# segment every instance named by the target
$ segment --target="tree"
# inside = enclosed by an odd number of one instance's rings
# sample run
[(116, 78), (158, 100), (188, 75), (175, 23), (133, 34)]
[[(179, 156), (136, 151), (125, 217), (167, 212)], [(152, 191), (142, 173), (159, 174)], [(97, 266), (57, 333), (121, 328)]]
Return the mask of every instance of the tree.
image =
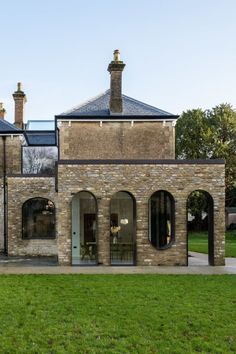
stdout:
[(54, 172), (55, 166), (55, 162), (57, 159), (57, 149), (54, 147), (24, 147), (23, 150), (23, 172), (25, 173), (38, 174), (40, 173), (51, 174)]
[(235, 192), (236, 186), (236, 113), (230, 104), (221, 104), (209, 110), (204, 111), (200, 109), (194, 109), (183, 112), (176, 125), (176, 158), (196, 159), (198, 158), (209, 159), (222, 158), (226, 160), (226, 206), (236, 204)]

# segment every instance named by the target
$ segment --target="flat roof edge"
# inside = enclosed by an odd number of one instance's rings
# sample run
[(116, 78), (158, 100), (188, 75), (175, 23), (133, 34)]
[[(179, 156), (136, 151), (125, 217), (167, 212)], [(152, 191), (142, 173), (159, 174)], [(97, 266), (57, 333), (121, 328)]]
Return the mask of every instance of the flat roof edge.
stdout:
[(77, 160), (70, 160), (66, 159), (64, 160), (59, 160), (58, 163), (60, 165), (86, 165), (86, 164), (90, 165), (95, 164), (93, 165), (99, 164), (97, 165), (106, 164), (119, 164), (129, 164), (133, 165), (150, 164), (181, 165), (185, 164), (192, 165), (202, 165), (200, 164), (207, 165), (216, 165), (222, 164), (220, 165), (225, 165), (225, 160), (223, 159), (213, 159), (205, 160), (201, 159), (191, 160), (186, 160), (164, 159), (160, 159), (156, 160), (152, 159), (146, 159), (148, 160), (142, 159), (139, 160), (135, 159), (126, 160), (118, 159), (103, 159), (99, 160), (99, 159)]

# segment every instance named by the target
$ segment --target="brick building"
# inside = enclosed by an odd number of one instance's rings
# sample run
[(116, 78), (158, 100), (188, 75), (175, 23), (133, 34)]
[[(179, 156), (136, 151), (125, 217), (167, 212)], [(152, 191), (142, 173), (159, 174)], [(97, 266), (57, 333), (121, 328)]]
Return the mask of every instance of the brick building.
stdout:
[[(15, 103), (15, 125), (8, 123), (4, 118), (5, 112), (3, 106), (0, 107), (0, 141), (2, 193), (2, 202), (0, 206), (0, 249), (10, 255), (58, 256), (59, 264), (88, 265), (188, 265), (187, 217), (186, 204), (189, 196), (193, 191), (200, 190), (205, 192), (209, 201), (208, 219), (209, 227), (209, 265), (224, 265), (224, 162), (220, 160), (199, 160), (192, 161), (175, 159), (175, 124), (178, 117), (169, 113), (138, 101), (122, 94), (122, 72), (125, 66), (116, 49), (114, 59), (108, 66), (111, 81), (109, 90), (84, 104), (62, 114), (55, 116), (55, 130), (29, 130), (23, 121), (23, 109), (26, 98), (20, 84), (13, 96)], [(58, 150), (55, 169), (42, 168), (41, 160), (50, 161), (44, 154), (53, 148)]]

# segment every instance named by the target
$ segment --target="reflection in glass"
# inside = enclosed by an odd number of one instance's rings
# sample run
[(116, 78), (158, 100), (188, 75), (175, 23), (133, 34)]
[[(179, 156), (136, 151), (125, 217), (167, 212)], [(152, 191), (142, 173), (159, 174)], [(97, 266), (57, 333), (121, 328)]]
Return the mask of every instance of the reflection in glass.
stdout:
[(110, 244), (111, 260), (111, 264), (134, 264), (134, 207), (134, 203), (133, 199), (129, 193), (125, 192), (117, 192), (113, 197), (111, 201), (110, 229)]
[(41, 198), (34, 198), (27, 201), (23, 204), (22, 211), (22, 220), (23, 232), (22, 236), (27, 239), (36, 238), (55, 238), (55, 207), (53, 202), (47, 199)]
[(174, 211), (174, 200), (170, 193), (163, 191), (158, 191), (153, 194), (150, 199), (149, 204), (149, 239), (153, 246), (159, 249), (165, 248), (169, 246), (174, 237), (174, 227), (173, 223)]
[(91, 193), (87, 192), (80, 192), (74, 196), (72, 202), (72, 264), (76, 265), (87, 264), (97, 264), (97, 248), (96, 233), (97, 225), (96, 216), (97, 212), (96, 201), (94, 197)]

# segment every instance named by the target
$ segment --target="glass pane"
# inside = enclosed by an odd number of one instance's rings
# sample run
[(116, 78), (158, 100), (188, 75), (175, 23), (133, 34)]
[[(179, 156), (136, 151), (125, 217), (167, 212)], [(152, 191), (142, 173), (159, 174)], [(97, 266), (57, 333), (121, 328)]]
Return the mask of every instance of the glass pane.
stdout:
[(134, 238), (133, 234), (134, 230), (134, 209), (133, 200), (131, 196), (126, 192), (118, 192), (112, 199), (111, 203), (110, 232), (110, 240), (111, 260), (111, 264), (133, 264), (134, 260)]
[(96, 264), (97, 260), (97, 252), (96, 231), (97, 227), (96, 216), (96, 202), (93, 196), (88, 192), (81, 192), (73, 198), (72, 205), (72, 264)]
[(41, 198), (35, 198), (31, 199), (24, 203), (22, 211), (23, 215), (23, 238), (51, 238), (55, 237), (55, 210), (54, 203), (49, 200)]
[(151, 231), (149, 235), (150, 241), (154, 247), (159, 248), (164, 248), (170, 244), (173, 237), (173, 228), (172, 221), (173, 217), (172, 212), (172, 205), (173, 201), (169, 193), (164, 191), (160, 191), (153, 194), (150, 201), (150, 216), (151, 220), (150, 223)]
[(58, 156), (58, 152), (57, 147), (30, 146), (26, 146), (28, 147), (23, 147), (23, 173), (28, 174), (54, 174), (55, 172), (55, 163), (57, 160)]

